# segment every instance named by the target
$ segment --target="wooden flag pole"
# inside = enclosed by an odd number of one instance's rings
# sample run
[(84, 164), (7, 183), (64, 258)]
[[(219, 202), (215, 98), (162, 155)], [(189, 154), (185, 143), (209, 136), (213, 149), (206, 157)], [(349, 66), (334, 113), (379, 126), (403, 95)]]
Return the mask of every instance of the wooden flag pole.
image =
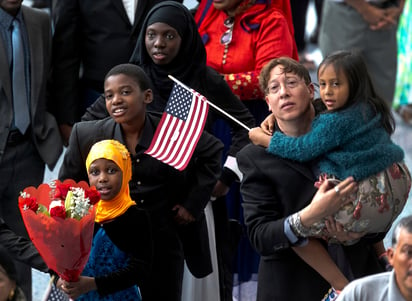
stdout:
[[(250, 131), (250, 128), (248, 127), (244, 124), (217, 106), (206, 99), (207, 103), (212, 107), (221, 113), (235, 122), (247, 130)], [(169, 78), (180, 85), (187, 90), (193, 93), (193, 90), (175, 78), (171, 75), (168, 75)]]

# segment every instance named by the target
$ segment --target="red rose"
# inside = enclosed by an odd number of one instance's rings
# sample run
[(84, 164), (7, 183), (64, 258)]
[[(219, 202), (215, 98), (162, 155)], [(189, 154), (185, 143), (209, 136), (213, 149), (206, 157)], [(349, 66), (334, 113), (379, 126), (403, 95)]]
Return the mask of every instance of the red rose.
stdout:
[(39, 206), (35, 197), (24, 197), (19, 203), (20, 208), (24, 209), (22, 210), (27, 210), (29, 209), (36, 213), (39, 207)]
[(90, 199), (89, 200), (91, 205), (95, 205), (96, 203), (100, 201), (100, 194), (96, 189), (94, 186), (89, 189), (85, 191), (85, 197)]
[(55, 200), (50, 203), (49, 209), (49, 213), (51, 217), (59, 217), (63, 219), (67, 218), (66, 217), (66, 212), (65, 207), (63, 202), (59, 200)]
[(70, 184), (67, 184), (61, 183), (56, 186), (54, 198), (57, 199), (65, 200), (68, 192), (70, 188)]

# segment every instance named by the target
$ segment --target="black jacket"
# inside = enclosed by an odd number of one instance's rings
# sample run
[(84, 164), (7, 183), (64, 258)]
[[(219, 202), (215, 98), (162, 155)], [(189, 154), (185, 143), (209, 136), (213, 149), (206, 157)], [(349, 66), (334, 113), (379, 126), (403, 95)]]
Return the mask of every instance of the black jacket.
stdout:
[(30, 266), (43, 272), (50, 272), (39, 253), (31, 241), (23, 237), (19, 236), (15, 233), (5, 224), (4, 220), (0, 218), (0, 245), (6, 248), (12, 257), (16, 260), (26, 264)]

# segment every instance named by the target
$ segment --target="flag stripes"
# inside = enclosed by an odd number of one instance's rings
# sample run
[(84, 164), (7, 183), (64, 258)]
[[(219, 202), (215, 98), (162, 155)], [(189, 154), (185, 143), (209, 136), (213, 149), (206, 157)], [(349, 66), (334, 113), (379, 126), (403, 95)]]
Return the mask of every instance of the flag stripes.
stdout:
[(209, 106), (205, 97), (193, 90), (189, 91), (176, 83), (173, 88), (167, 105), (149, 148), (145, 153), (165, 163), (170, 165), (179, 170), (184, 170), (188, 164), (203, 130), (206, 121)]

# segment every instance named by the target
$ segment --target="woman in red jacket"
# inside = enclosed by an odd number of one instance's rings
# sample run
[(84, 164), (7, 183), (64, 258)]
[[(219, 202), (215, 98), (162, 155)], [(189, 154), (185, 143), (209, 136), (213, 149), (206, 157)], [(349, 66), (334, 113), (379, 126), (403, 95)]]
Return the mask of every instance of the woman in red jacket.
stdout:
[[(264, 107), (264, 114), (268, 112), (258, 85), (258, 76), (263, 65), (271, 59), (282, 56), (287, 56), (298, 59), (296, 45), (293, 35), (289, 6), (284, 4), (283, 0), (272, 1), (268, 0), (202, 0), (194, 17), (207, 52), (207, 64), (223, 75), (234, 93), (252, 110), (253, 103), (257, 101)], [(259, 122), (260, 117), (255, 114), (259, 112), (251, 112)]]

